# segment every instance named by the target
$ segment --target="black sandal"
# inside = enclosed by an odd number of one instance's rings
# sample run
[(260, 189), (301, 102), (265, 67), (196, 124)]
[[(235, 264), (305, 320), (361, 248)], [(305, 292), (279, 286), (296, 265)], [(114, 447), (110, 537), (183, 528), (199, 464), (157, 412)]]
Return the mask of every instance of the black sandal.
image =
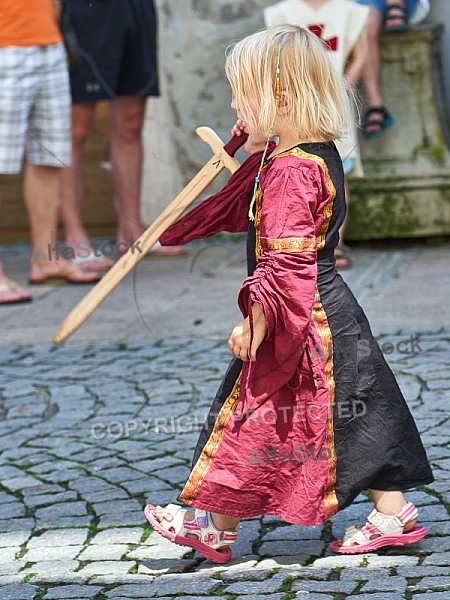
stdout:
[[(364, 119), (363, 132), (364, 137), (368, 139), (382, 135), (387, 129), (393, 125), (394, 121), (389, 112), (383, 107), (372, 107), (366, 111)], [(377, 129), (370, 131), (367, 128), (375, 126)]]
[[(407, 19), (407, 15), (406, 6), (399, 4), (394, 4), (386, 6), (386, 13), (384, 23), (384, 31), (403, 31), (409, 29), (409, 24)], [(390, 22), (399, 20), (403, 22), (396, 25), (389, 25), (389, 21)]]

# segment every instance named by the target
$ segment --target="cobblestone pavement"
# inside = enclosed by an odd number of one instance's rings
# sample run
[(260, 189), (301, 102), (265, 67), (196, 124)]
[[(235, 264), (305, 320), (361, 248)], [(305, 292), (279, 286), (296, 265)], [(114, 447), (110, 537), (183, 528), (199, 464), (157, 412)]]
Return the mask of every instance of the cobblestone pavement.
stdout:
[(375, 554), (339, 557), (326, 550), (330, 540), (340, 536), (348, 524), (362, 521), (371, 508), (364, 495), (324, 526), (308, 528), (291, 526), (267, 516), (242, 522), (230, 566), (219, 566), (160, 538), (145, 524), (142, 509), (146, 502), (163, 503), (174, 501), (187, 475), (198, 432), (229, 358), (225, 340), (170, 340), (59, 347), (43, 346), (0, 348), (0, 483), (0, 600), (121, 600), (183, 597), (183, 600), (223, 598), (245, 600), (266, 599), (343, 600), (448, 600), (450, 596), (450, 451), (448, 397), (450, 386), (450, 334), (437, 331), (420, 334), (406, 355), (390, 349), (407, 335), (387, 332), (379, 336), (420, 428), (435, 470), (436, 482), (407, 496), (420, 507), (420, 517), (430, 533), (426, 539), (410, 548), (384, 549)]

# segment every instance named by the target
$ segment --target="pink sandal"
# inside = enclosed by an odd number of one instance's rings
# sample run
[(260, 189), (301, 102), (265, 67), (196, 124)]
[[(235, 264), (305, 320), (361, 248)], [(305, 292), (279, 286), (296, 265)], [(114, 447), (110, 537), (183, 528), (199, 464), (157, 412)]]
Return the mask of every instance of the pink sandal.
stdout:
[(369, 514), (366, 525), (362, 526), (351, 526), (346, 529), (342, 540), (331, 543), (329, 547), (332, 551), (342, 554), (356, 554), (370, 552), (374, 551), (385, 546), (402, 546), (415, 543), (423, 539), (427, 533), (425, 527), (415, 527), (406, 533), (403, 533), (405, 524), (418, 518), (418, 513), (417, 508), (409, 501), (397, 515), (385, 515), (379, 512), (375, 509)]
[[(193, 521), (184, 521), (186, 510), (176, 504), (170, 504), (164, 509), (163, 520), (159, 521), (154, 514), (155, 506), (147, 505), (144, 510), (145, 517), (156, 531), (165, 538), (172, 542), (181, 546), (187, 546), (196, 550), (206, 558), (216, 563), (225, 564), (229, 562), (232, 556), (232, 552), (229, 545), (235, 542), (237, 535), (236, 530), (219, 531), (212, 522), (211, 513), (203, 510), (195, 509), (195, 517)], [(195, 534), (198, 539), (187, 537), (187, 534)]]

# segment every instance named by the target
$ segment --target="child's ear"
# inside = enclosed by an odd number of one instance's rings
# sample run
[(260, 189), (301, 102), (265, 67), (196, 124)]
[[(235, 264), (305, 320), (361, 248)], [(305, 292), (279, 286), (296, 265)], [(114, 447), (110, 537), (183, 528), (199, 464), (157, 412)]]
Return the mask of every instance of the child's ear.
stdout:
[(278, 110), (277, 112), (281, 115), (285, 115), (288, 113), (289, 109), (289, 93), (286, 91), (281, 91), (280, 96), (278, 104)]

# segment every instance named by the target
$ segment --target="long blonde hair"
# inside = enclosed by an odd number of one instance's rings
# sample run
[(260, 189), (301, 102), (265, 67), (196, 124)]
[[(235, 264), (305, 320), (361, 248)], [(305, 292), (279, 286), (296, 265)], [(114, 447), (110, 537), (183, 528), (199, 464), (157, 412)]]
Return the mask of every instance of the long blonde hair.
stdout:
[(276, 77), (278, 55), (280, 59), (280, 90), (285, 91), (289, 109), (286, 116), (286, 121), (301, 140), (315, 139), (325, 141), (333, 140), (342, 136), (348, 128), (351, 120), (350, 104), (344, 79), (333, 66), (323, 43), (316, 35), (301, 27), (289, 25), (282, 25), (258, 32), (245, 38), (228, 50), (225, 69), (236, 101), (249, 125), (259, 132), (268, 134), (273, 122), (276, 99)]

